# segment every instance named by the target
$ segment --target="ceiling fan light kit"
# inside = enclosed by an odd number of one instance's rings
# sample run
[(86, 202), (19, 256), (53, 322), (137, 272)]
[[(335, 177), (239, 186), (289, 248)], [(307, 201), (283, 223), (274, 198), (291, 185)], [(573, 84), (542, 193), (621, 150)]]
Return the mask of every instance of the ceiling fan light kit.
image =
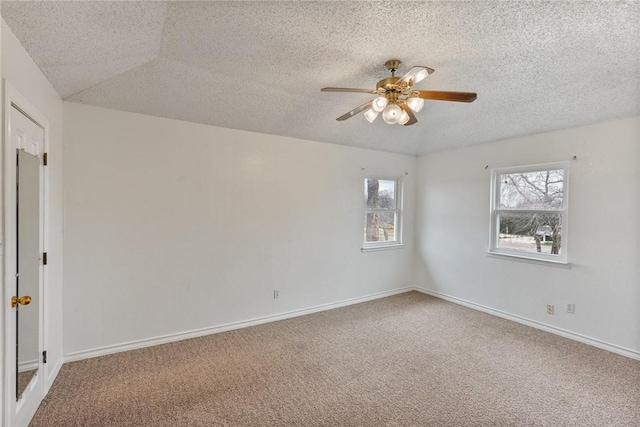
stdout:
[(402, 110), (395, 102), (390, 102), (385, 108), (382, 113), (383, 120), (389, 124), (393, 124), (398, 123)]
[(383, 96), (377, 97), (379, 98), (374, 99), (371, 109), (377, 113), (382, 112), (385, 107), (386, 107), (388, 103), (388, 99)]
[(371, 124), (381, 112), (383, 120), (389, 124), (398, 124), (409, 126), (417, 122), (414, 113), (420, 112), (423, 108), (425, 99), (463, 102), (473, 102), (477, 97), (477, 93), (463, 92), (428, 91), (413, 90), (412, 86), (427, 78), (435, 70), (424, 66), (415, 66), (408, 72), (401, 77), (396, 77), (395, 73), (402, 63), (398, 60), (390, 60), (385, 63), (385, 67), (391, 72), (391, 77), (384, 78), (377, 83), (375, 90), (331, 87), (324, 88), (320, 91), (335, 92), (351, 92), (376, 94), (378, 97), (337, 118), (338, 121), (344, 121), (363, 111), (366, 118)]
[(376, 119), (379, 113), (379, 111), (376, 111), (373, 107), (369, 109), (364, 113), (365, 118), (371, 123)]
[(413, 110), (415, 112), (420, 112), (424, 106), (424, 101), (423, 99), (416, 96), (412, 96), (407, 99), (407, 106)]
[(398, 120), (398, 124), (405, 125), (410, 119), (410, 117), (406, 111), (402, 110), (401, 114)]

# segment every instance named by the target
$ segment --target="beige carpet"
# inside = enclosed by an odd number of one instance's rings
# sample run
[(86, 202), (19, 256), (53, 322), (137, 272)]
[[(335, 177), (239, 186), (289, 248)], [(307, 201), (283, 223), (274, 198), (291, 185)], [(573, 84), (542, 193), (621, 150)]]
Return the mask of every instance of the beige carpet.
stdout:
[(240, 330), (140, 350), (65, 364), (31, 426), (536, 426), (640, 426), (640, 362), (415, 292), (411, 292), (375, 301)]

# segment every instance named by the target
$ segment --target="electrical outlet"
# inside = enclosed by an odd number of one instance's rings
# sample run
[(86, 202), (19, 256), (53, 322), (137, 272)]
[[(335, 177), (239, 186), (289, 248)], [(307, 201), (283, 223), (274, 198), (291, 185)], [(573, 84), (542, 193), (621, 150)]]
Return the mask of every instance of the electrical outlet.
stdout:
[(569, 314), (575, 314), (575, 304), (571, 303), (567, 303), (566, 308), (566, 312)]
[(274, 290), (273, 296), (274, 300), (277, 299), (279, 299), (279, 292), (278, 290)]
[(548, 306), (547, 304), (547, 314), (552, 315), (554, 315), (554, 305), (549, 304)]

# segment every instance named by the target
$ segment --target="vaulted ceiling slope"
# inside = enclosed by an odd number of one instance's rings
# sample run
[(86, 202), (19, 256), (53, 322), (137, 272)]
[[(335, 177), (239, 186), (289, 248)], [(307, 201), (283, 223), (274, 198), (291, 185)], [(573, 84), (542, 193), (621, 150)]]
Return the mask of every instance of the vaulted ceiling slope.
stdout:
[[(420, 154), (640, 114), (640, 2), (523, 2), (519, 1), (453, 2), (285, 2), (281, 1), (229, 2), (30, 1), (22, 2), (2, 1), (3, 18), (63, 98), (70, 101), (224, 127), (408, 154)], [(418, 84), (416, 89), (478, 92), (478, 99), (472, 104), (427, 101), (414, 126), (387, 125), (380, 119), (370, 125), (361, 115), (339, 123), (335, 118), (373, 98), (368, 94), (319, 92), (325, 86), (374, 88), (377, 80), (389, 76), (382, 64), (395, 57), (403, 62), (401, 73), (413, 65), (427, 65), (437, 72)]]

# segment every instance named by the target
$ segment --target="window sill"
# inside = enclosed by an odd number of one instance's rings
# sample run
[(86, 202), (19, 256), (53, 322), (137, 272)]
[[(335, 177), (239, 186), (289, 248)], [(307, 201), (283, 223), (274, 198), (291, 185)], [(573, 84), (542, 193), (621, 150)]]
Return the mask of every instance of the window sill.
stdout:
[(393, 244), (391, 245), (369, 246), (361, 248), (361, 252), (365, 253), (366, 252), (383, 251), (385, 250), (400, 249), (404, 247), (404, 244)]
[(571, 268), (571, 264), (565, 261), (559, 260), (555, 260), (538, 258), (530, 257), (523, 255), (506, 253), (498, 252), (486, 251), (486, 254), (491, 257), (505, 259), (522, 262), (549, 266), (569, 269)]

